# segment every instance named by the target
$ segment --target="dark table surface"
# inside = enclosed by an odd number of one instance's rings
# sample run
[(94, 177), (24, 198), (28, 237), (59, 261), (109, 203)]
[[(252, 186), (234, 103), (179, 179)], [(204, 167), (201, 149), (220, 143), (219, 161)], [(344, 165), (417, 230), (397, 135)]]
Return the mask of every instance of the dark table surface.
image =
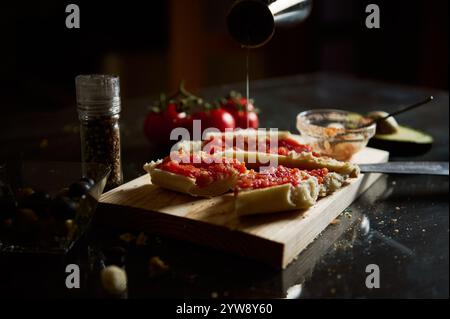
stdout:
[[(253, 298), (311, 298), (326, 297), (447, 298), (449, 294), (449, 236), (448, 177), (416, 176), (382, 176), (382, 177), (341, 215), (339, 224), (331, 225), (284, 271), (271, 269), (249, 260), (190, 244), (148, 234), (147, 246), (128, 246), (126, 268), (129, 279), (128, 297)], [(435, 143), (427, 154), (406, 159), (448, 161), (449, 101), (447, 92), (363, 80), (341, 75), (312, 74), (292, 77), (254, 81), (251, 86), (251, 92), (261, 113), (262, 126), (295, 131), (295, 117), (300, 111), (313, 108), (343, 108), (363, 113), (376, 109), (391, 111), (419, 100), (428, 95), (435, 95), (435, 101), (413, 112), (398, 117), (399, 122), (425, 131), (434, 137)], [(0, 256), (0, 278), (1, 294), (6, 296), (41, 297), (106, 297), (100, 288), (98, 272), (102, 265), (102, 250), (119, 242), (118, 236), (128, 230), (124, 229), (111, 230), (95, 224), (87, 237), (80, 241), (69, 255), (61, 257), (31, 259), (25, 256)], [(2, 156), (42, 160), (79, 161), (79, 137), (76, 111), (72, 108), (56, 112), (11, 114), (3, 117), (0, 138)], [(142, 163), (161, 155), (149, 148), (141, 129), (147, 106), (152, 99), (123, 101), (122, 123), (122, 143), (125, 180), (130, 180), (142, 174)], [(81, 268), (81, 289), (65, 289), (65, 266), (69, 263), (78, 263)], [(148, 276), (148, 259), (157, 255), (170, 266), (170, 270), (161, 276)], [(378, 264), (380, 271), (380, 289), (366, 288), (366, 267), (371, 264)], [(242, 84), (205, 89), (202, 93), (205, 97), (215, 97), (226, 94), (230, 88), (245, 91)], [(390, 160), (404, 160), (407, 158), (393, 157)]]

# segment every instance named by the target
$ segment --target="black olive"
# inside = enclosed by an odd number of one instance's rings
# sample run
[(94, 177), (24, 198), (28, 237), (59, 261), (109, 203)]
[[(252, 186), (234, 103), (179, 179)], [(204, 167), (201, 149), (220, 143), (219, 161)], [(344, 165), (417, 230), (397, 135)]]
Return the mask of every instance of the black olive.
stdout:
[(68, 197), (64, 196), (58, 196), (52, 201), (51, 208), (51, 212), (53, 217), (58, 220), (74, 219), (76, 215), (79, 204), (72, 199)]
[(120, 246), (112, 246), (102, 250), (105, 256), (105, 264), (108, 265), (116, 265), (122, 267), (125, 263), (127, 250)]
[(84, 195), (90, 190), (91, 186), (91, 185), (89, 182), (80, 180), (80, 181), (74, 183), (69, 186), (68, 195), (71, 197), (80, 197)]
[(91, 187), (95, 185), (95, 181), (93, 179), (86, 177), (84, 177), (80, 179), (80, 181), (88, 183)]

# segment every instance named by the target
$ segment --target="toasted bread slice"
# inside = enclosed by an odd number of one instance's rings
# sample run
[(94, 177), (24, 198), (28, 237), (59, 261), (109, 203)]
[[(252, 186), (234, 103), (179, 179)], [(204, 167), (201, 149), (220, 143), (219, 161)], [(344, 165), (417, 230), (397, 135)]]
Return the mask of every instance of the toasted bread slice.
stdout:
[[(289, 132), (283, 131), (271, 132), (251, 130), (239, 130), (234, 132), (220, 133), (211, 133), (207, 135), (208, 140), (204, 141), (183, 141), (178, 143), (176, 147), (187, 152), (192, 152), (205, 151), (206, 153), (215, 154), (229, 158), (233, 158), (246, 163), (247, 168), (257, 169), (263, 166), (272, 165), (270, 166), (282, 165), (286, 167), (308, 170), (326, 168), (331, 172), (335, 172), (342, 175), (354, 178), (361, 174), (358, 165), (349, 162), (339, 161), (335, 159), (316, 154), (309, 148), (299, 143)], [(279, 142), (284, 141), (282, 145), (286, 145), (286, 141), (294, 143), (288, 149), (284, 148), (281, 154), (273, 150), (266, 149), (266, 152), (254, 151), (247, 149), (241, 149), (238, 144), (230, 147), (225, 143), (217, 147), (211, 146), (211, 138), (224, 138), (228, 136), (232, 141), (240, 136), (247, 138), (250, 136), (257, 137), (277, 137)]]
[(298, 168), (304, 170), (310, 170), (323, 168), (327, 168), (329, 171), (334, 172), (354, 178), (361, 174), (358, 165), (348, 162), (339, 161), (328, 157), (315, 156), (310, 152), (297, 153), (291, 152), (286, 156), (277, 154), (273, 154), (254, 152), (250, 152), (239, 150), (232, 150), (230, 149), (218, 154), (225, 157), (232, 158), (245, 162), (248, 168), (257, 168), (271, 164), (280, 165), (291, 168)]
[[(225, 158), (219, 158), (219, 162), (206, 164), (202, 163), (184, 163), (173, 160), (168, 157), (166, 159), (153, 162), (144, 165), (144, 170), (149, 173), (152, 183), (163, 188), (187, 194), (192, 196), (209, 197), (217, 196), (227, 192), (233, 189), (236, 183), (238, 176), (246, 171), (245, 166), (239, 162)], [(201, 156), (207, 156), (211, 158), (212, 156), (201, 154)]]
[(296, 210), (304, 210), (314, 205), (318, 197), (320, 188), (316, 178), (312, 177), (302, 181), (295, 186), (290, 183), (265, 188), (245, 190), (237, 193), (235, 203), (235, 211), (239, 216), (259, 214)]

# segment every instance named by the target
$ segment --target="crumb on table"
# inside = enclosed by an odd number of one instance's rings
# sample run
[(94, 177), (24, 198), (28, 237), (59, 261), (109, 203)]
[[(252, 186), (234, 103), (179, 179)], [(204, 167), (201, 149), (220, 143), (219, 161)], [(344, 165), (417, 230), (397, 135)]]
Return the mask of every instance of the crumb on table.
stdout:
[(161, 275), (165, 273), (169, 270), (169, 266), (163, 261), (161, 259), (159, 256), (155, 256), (150, 258), (148, 268), (150, 278), (151, 277), (156, 277)]

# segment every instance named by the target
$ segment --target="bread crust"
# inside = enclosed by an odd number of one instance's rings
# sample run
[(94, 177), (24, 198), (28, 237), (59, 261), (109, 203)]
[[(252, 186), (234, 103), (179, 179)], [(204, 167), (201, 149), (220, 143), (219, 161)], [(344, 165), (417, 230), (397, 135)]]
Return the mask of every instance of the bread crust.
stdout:
[(248, 190), (241, 191), (237, 193), (235, 201), (235, 211), (239, 216), (270, 213), (294, 210), (304, 210), (314, 205), (317, 200), (319, 193), (319, 185), (316, 178), (312, 177), (302, 181), (298, 185), (286, 184), (260, 189)]
[(149, 173), (152, 184), (159, 186), (163, 188), (197, 197), (212, 197), (224, 194), (232, 189), (236, 183), (238, 176), (237, 174), (232, 174), (226, 178), (217, 180), (203, 187), (199, 187), (196, 183), (195, 179), (156, 168), (162, 161), (149, 163), (144, 165), (144, 170)]
[(298, 168), (304, 170), (311, 170), (315, 169), (326, 168), (331, 172), (335, 172), (353, 178), (358, 176), (360, 172), (358, 165), (348, 162), (339, 161), (331, 158), (313, 156), (312, 152), (304, 152), (300, 153), (290, 152), (287, 156), (281, 155), (256, 152), (252, 152), (237, 150), (227, 150), (217, 154), (230, 158), (235, 158), (246, 163), (246, 166), (250, 168), (256, 168), (269, 165), (271, 163), (276, 163), (276, 165), (282, 165), (291, 168)]
[(250, 137), (261, 136), (270, 138), (272, 137), (276, 137), (279, 139), (284, 139), (293, 138), (291, 133), (288, 131), (272, 131), (249, 129), (239, 129), (232, 132), (210, 132), (205, 135), (205, 139), (207, 140), (213, 137), (231, 136), (234, 137)]

